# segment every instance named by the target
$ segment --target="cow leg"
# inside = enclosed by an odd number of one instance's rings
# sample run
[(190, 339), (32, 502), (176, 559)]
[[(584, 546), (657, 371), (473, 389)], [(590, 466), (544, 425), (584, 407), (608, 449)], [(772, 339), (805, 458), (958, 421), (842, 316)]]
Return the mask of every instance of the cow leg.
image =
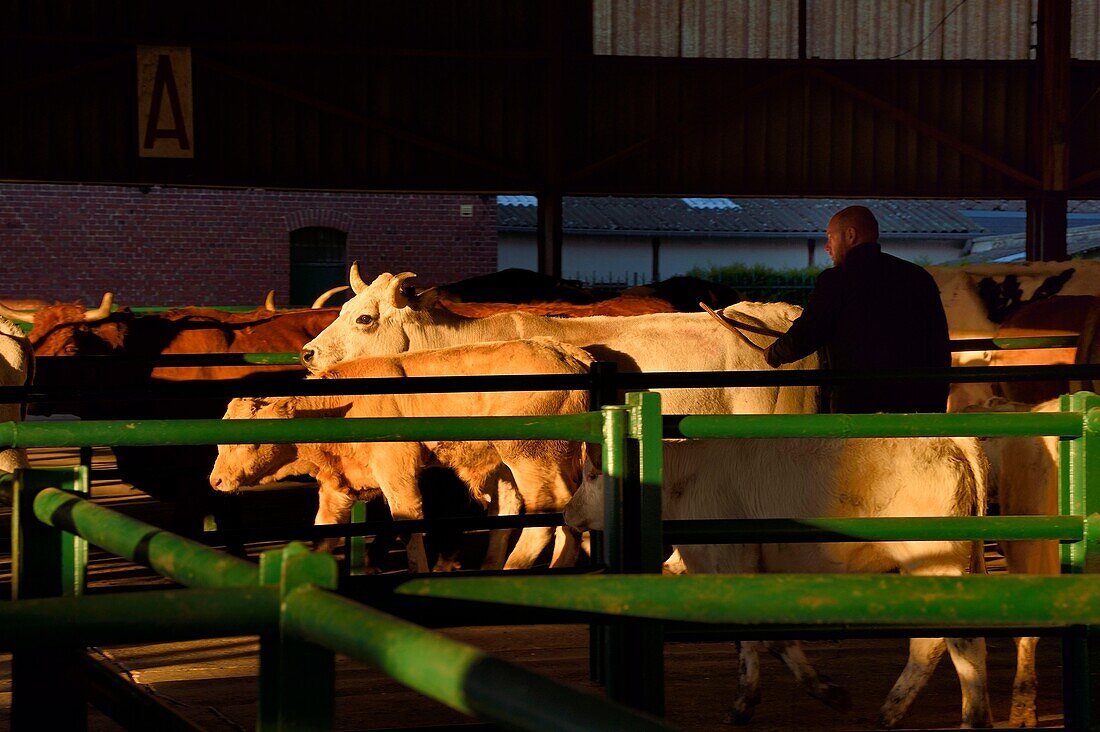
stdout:
[[(349, 522), (355, 499), (346, 493), (335, 488), (322, 483), (319, 485), (318, 508), (314, 521), (314, 525), (330, 525)], [(329, 537), (317, 540), (314, 546), (316, 551), (331, 553), (342, 543), (342, 537)]]
[(560, 526), (556, 528), (554, 551), (550, 567), (570, 567), (575, 566), (579, 555), (579, 538), (577, 532), (568, 526)]
[[(892, 726), (898, 723), (931, 675), (945, 648), (950, 650), (952, 661), (959, 679), (962, 695), (962, 728), (991, 727), (992, 719), (986, 672), (986, 646), (984, 638), (924, 638), (911, 640), (909, 662), (890, 693), (880, 712), (881, 726)], [(950, 543), (943, 543), (942, 548), (930, 542), (923, 542), (920, 553), (899, 562), (907, 573), (920, 576), (958, 576), (964, 574), (968, 564), (983, 565), (981, 543), (969, 543), (969, 561), (957, 563), (943, 560), (954, 552), (957, 557), (962, 553)]]
[(992, 727), (992, 715), (989, 697), (986, 669), (986, 643), (984, 638), (949, 638), (946, 642), (962, 688), (962, 728), (985, 728)]
[[(490, 515), (518, 515), (522, 507), (522, 500), (514, 484), (510, 479), (503, 477), (498, 477), (495, 493), (495, 500), (490, 503), (489, 508)], [(499, 529), (490, 532), (488, 547), (482, 569), (500, 569), (504, 567), (510, 540), (513, 533), (513, 529)]]
[(889, 694), (880, 711), (878, 726), (888, 728), (895, 727), (908, 710), (917, 695), (927, 682), (947, 647), (944, 638), (911, 638), (908, 662)]
[[(515, 478), (516, 487), (522, 498), (526, 513), (562, 511), (572, 496), (573, 487), (566, 482), (563, 467), (551, 462), (543, 463), (511, 455), (503, 459)], [(529, 527), (522, 530), (520, 538), (505, 564), (505, 569), (529, 568), (533, 565), (542, 551), (550, 542), (554, 534), (554, 527)], [(572, 553), (575, 561), (575, 548), (569, 551), (563, 550), (563, 554)]]
[(848, 711), (851, 707), (851, 700), (846, 690), (833, 682), (826, 676), (819, 673), (806, 657), (799, 641), (785, 640), (783, 641), (764, 641), (766, 649), (783, 662), (811, 697), (818, 699), (830, 707), (842, 711)]
[(759, 658), (759, 649), (762, 643), (758, 641), (742, 641), (737, 643), (739, 664), (737, 680), (735, 687), (730, 711), (725, 722), (740, 726), (746, 724), (751, 720), (756, 706), (760, 701), (759, 681), (760, 677)]
[(1009, 727), (1035, 727), (1037, 723), (1036, 701), (1037, 693), (1037, 678), (1035, 660), (1038, 637), (1016, 637), (1015, 641), (1017, 650), (1017, 668), (1014, 682)]
[[(372, 454), (372, 467), (380, 489), (385, 497), (394, 520), (413, 519), (424, 519), (423, 501), (417, 483), (422, 463), (419, 443), (377, 443)], [(423, 532), (412, 532), (406, 542), (406, 550), (410, 571), (418, 573), (428, 573), (430, 569), (427, 559)]]

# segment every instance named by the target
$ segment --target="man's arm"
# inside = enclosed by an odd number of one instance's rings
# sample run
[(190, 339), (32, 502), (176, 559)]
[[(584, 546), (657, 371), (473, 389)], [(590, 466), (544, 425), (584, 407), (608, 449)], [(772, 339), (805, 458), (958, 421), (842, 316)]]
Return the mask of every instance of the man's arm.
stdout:
[(841, 287), (840, 276), (834, 267), (823, 271), (819, 276), (809, 300), (800, 317), (794, 321), (786, 333), (779, 337), (765, 352), (765, 358), (768, 364), (774, 367), (799, 360), (822, 348), (833, 336), (841, 304)]

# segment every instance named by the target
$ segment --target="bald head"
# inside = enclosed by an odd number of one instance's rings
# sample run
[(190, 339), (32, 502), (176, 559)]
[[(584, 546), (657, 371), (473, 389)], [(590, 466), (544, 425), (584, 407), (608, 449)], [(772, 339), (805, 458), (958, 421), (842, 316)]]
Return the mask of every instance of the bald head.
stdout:
[(827, 228), (827, 237), (826, 250), (835, 264), (840, 264), (851, 249), (861, 244), (877, 242), (879, 234), (878, 222), (872, 212), (865, 206), (850, 206), (840, 211), (831, 218)]

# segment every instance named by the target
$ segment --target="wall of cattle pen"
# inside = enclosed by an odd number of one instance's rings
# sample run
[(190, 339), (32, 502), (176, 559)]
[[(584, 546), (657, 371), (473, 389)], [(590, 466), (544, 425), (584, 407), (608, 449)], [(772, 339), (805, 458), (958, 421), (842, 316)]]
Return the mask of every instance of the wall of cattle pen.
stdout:
[[(1096, 560), (1087, 553), (1095, 538), (1085, 517), (1097, 513), (1097, 499), (1085, 490), (1100, 472), (1100, 399), (1082, 394), (1064, 402), (1067, 414), (922, 415), (853, 417), (840, 415), (687, 417), (673, 424), (661, 423), (659, 406), (648, 395), (631, 397), (629, 405), (571, 417), (512, 420), (500, 418), (401, 421), (401, 439), (453, 438), (484, 439), (494, 436), (562, 437), (604, 443), (610, 501), (619, 506), (608, 526), (604, 563), (612, 572), (643, 573), (659, 571), (662, 536), (659, 511), (660, 453), (651, 442), (671, 433), (688, 437), (755, 436), (967, 434), (971, 435), (1056, 434), (1064, 437), (1064, 475), (1062, 512), (1070, 518), (985, 518), (963, 527), (967, 519), (896, 520), (896, 525), (865, 532), (842, 521), (822, 524), (817, 530), (877, 539), (936, 538), (945, 530), (953, 538), (1056, 538), (1068, 543), (1063, 566), (1070, 572), (1089, 572)], [(519, 604), (567, 613), (579, 610), (605, 619), (609, 626), (602, 636), (603, 669), (610, 697), (643, 707), (660, 697), (659, 653), (659, 619), (739, 623), (745, 628), (777, 620), (778, 607), (762, 602), (758, 587), (742, 578), (692, 577), (703, 584), (690, 594), (692, 609), (668, 601), (669, 591), (623, 579), (617, 587), (604, 589), (601, 578), (583, 592), (568, 591), (569, 584), (594, 578), (503, 577), (484, 579), (435, 578), (407, 583), (401, 593)], [(66, 612), (60, 605), (28, 605), (36, 595), (80, 595), (79, 542), (56, 528), (72, 531), (193, 587), (256, 584), (234, 560), (181, 540), (180, 555), (167, 562), (158, 547), (178, 540), (150, 526), (120, 530), (119, 517), (50, 489), (68, 479), (31, 470), (22, 477), (16, 502), (15, 598), (0, 636), (0, 646), (47, 640), (33, 630), (50, 628), (50, 613)], [(1066, 698), (1079, 704), (1066, 707), (1067, 726), (1095, 724), (1086, 678), (1096, 667), (1088, 626), (1100, 620), (1100, 590), (1092, 579), (1042, 578), (968, 578), (966, 593), (951, 590), (966, 611), (932, 621), (951, 626), (1065, 627), (1067, 648), (1076, 649), (1075, 688)], [(80, 425), (10, 424), (0, 428), (1, 443), (30, 446), (232, 442), (234, 432), (248, 434), (248, 441), (303, 441), (313, 431), (324, 430), (324, 441), (396, 438), (394, 420), (310, 420), (316, 424), (287, 423), (241, 425), (216, 421), (180, 424), (85, 423)], [(173, 614), (171, 632), (162, 623), (149, 626), (129, 611), (125, 632), (105, 621), (94, 607), (108, 607), (110, 598), (71, 599), (67, 610), (88, 621), (50, 641), (77, 647), (132, 632), (150, 640), (177, 636), (185, 626), (191, 634), (223, 632), (227, 625), (243, 633), (273, 628), (271, 596), (243, 593), (245, 611), (230, 592), (216, 598), (195, 596), (191, 590), (171, 595), (152, 593), (147, 596), (150, 617)], [(308, 694), (288, 693), (282, 677), (289, 665), (261, 659), (261, 726), (305, 714), (314, 723), (331, 723), (331, 707), (316, 709), (318, 694), (329, 694), (331, 645), (354, 656), (344, 644), (358, 642), (356, 633), (297, 628), (309, 638), (286, 634), (280, 639), (312, 672)], [(894, 600), (887, 613), (874, 615), (845, 604), (830, 617), (783, 617), (787, 623), (816, 625), (826, 622), (896, 628), (919, 624), (912, 605), (904, 606), (919, 578), (880, 578), (880, 601)], [(410, 670), (383, 664), (384, 649), (359, 649), (358, 658), (379, 665), (400, 680), (463, 711), (499, 721), (493, 700), (475, 708), (462, 701), (469, 690), (454, 691), (471, 680), (457, 680), (449, 692), (423, 688), (424, 680), (406, 677)], [(35, 658), (45, 652), (38, 645), (21, 648), (16, 671), (14, 721), (35, 699)], [(806, 578), (774, 577), (762, 581), (795, 582), (779, 593), (815, 593), (842, 601), (852, 578), (830, 578), (829, 587), (796, 584)], [(286, 568), (297, 550), (264, 559), (259, 570), (260, 586), (282, 584), (282, 594), (289, 594)], [(298, 576), (297, 581), (335, 587), (329, 557), (308, 560), (322, 564)], [(622, 607), (624, 597), (642, 598), (630, 603), (641, 622), (624, 626), (608, 613), (611, 603)], [(1043, 601), (1069, 589), (1077, 599), (1076, 607), (1040, 611)], [(56, 658), (39, 667), (40, 692), (53, 689)], [(730, 540), (730, 526), (706, 527), (708, 543)], [(168, 608), (189, 608), (189, 601), (215, 611), (182, 610), (178, 619)], [(444, 641), (406, 629), (429, 647)], [(666, 588), (681, 578), (649, 577)], [(526, 725), (530, 728), (548, 728), (535, 714)], [(284, 694), (263, 695), (274, 683)], [(1041, 579), (1019, 593), (1016, 584)], [(346, 608), (362, 623), (361, 608)], [(299, 616), (313, 616), (308, 601)], [(290, 686), (307, 682), (297, 673)], [(611, 706), (598, 714), (622, 714)], [(317, 647), (322, 636), (330, 648)], [(546, 694), (562, 693), (551, 685)], [(336, 602), (326, 595), (319, 603)], [(1028, 603), (1012, 601), (1026, 595)], [(923, 625), (930, 621), (922, 608)], [(651, 450), (639, 449), (650, 440)]]

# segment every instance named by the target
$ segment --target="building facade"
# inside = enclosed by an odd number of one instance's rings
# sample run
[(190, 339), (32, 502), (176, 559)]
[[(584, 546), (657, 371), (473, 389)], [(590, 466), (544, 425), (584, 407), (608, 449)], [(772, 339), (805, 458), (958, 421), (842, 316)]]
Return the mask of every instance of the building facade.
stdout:
[(0, 184), (0, 234), (4, 244), (6, 273), (0, 298), (98, 302), (104, 291), (113, 291), (119, 305), (259, 305), (272, 288), (279, 306), (306, 304), (327, 287), (347, 283), (347, 267), (356, 260), (365, 279), (381, 272), (415, 271), (423, 285), (442, 284), (497, 270), (496, 205), (492, 197), (473, 195), (393, 195), (329, 192), (35, 184)]

